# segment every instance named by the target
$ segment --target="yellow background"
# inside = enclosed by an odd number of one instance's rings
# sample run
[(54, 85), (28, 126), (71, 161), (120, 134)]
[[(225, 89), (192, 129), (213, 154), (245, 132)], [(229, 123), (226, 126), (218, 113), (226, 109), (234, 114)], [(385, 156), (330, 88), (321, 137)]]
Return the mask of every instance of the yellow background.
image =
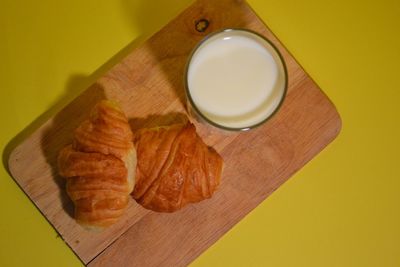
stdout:
[[(400, 266), (400, 88), (400, 3), (396, 0), (366, 1), (352, 1), (344, 0), (328, 1), (250, 0), (249, 3), (336, 105), (342, 117), (344, 127), (339, 137), (320, 154), (194, 262), (192, 266)], [(11, 139), (43, 113), (50, 110), (44, 117), (48, 116), (77, 95), (126, 52), (117, 53), (134, 40), (142, 40), (161, 27), (189, 4), (189, 0), (170, 1), (152, 0), (64, 0), (58, 1), (0, 0), (0, 150), (4, 150)], [(0, 266), (81, 266), (80, 261), (61, 239), (7, 173), (5, 169), (0, 167)]]

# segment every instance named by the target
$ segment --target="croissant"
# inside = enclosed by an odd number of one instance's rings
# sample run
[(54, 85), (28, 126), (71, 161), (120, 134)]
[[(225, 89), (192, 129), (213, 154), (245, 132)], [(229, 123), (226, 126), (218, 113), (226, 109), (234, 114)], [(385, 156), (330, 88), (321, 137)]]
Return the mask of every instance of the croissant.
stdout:
[(75, 130), (73, 143), (67, 146), (60, 151), (58, 158), (58, 164), (59, 174), (67, 179), (66, 189), (68, 194), (75, 206), (75, 218), (78, 223), (90, 229), (100, 229), (115, 223), (123, 213), (127, 206), (135, 182), (136, 152), (132, 140), (133, 135), (125, 115), (115, 102), (104, 100), (96, 105), (92, 111), (89, 119), (85, 121)]
[(223, 165), (223, 161), (220, 155), (212, 148), (207, 146), (196, 133), (195, 125), (189, 123), (141, 130), (134, 136), (134, 142), (137, 150), (138, 158), (136, 173), (136, 184), (132, 195), (135, 200), (144, 207), (151, 210), (161, 212), (173, 212), (183, 207), (187, 204), (197, 202), (211, 197), (217, 188), (220, 182)]

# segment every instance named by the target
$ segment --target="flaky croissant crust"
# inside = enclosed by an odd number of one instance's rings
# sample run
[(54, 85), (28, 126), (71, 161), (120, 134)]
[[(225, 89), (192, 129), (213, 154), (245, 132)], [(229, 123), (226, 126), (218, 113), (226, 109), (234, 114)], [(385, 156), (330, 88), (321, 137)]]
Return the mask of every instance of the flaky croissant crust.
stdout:
[(138, 157), (138, 162), (136, 172), (136, 184), (132, 195), (141, 205), (148, 209), (161, 212), (172, 212), (177, 210), (189, 203), (197, 202), (211, 197), (218, 186), (220, 182), (223, 164), (221, 156), (212, 148), (207, 146), (196, 133), (195, 125), (188, 123), (164, 127), (145, 129), (140, 130), (135, 136), (134, 142), (136, 146)]
[(134, 179), (134, 171), (136, 164), (136, 155), (132, 141), (132, 133), (127, 119), (121, 109), (113, 102), (104, 100), (98, 103), (93, 109), (89, 119), (85, 121), (75, 130), (73, 143), (60, 151), (58, 159), (59, 174), (67, 179), (67, 192), (75, 206), (75, 219), (81, 224), (88, 227), (101, 228), (108, 226), (116, 222), (128, 205), (129, 195), (133, 191)]

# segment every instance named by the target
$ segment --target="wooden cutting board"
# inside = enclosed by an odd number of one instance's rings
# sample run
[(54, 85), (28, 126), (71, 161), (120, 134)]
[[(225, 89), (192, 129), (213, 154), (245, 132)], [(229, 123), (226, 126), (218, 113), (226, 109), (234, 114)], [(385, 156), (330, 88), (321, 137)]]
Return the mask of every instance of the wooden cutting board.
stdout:
[[(9, 160), (9, 169), (16, 181), (81, 260), (90, 266), (181, 266), (189, 263), (217, 240), (310, 160), (338, 135), (341, 127), (341, 121), (335, 107), (246, 3), (239, 0), (198, 0), (176, 18), (101, 77), (97, 82), (39, 128), (13, 151)], [(272, 41), (282, 53), (288, 68), (289, 84), (287, 98), (277, 115), (263, 126), (249, 132), (226, 134), (197, 123), (198, 131), (207, 144), (214, 146), (224, 158), (225, 166), (222, 183), (213, 198), (185, 208), (173, 214), (162, 214), (145, 210), (132, 200), (124, 217), (115, 225), (100, 233), (88, 232), (75, 223), (72, 217), (73, 207), (64, 190), (65, 182), (55, 172), (57, 152), (72, 139), (72, 133), (79, 123), (87, 117), (90, 110), (99, 99), (110, 98), (118, 100), (127, 114), (133, 130), (146, 126), (169, 123), (185, 113), (183, 80), (184, 66), (192, 49), (206, 34), (227, 27), (238, 27), (251, 29), (260, 33)]]

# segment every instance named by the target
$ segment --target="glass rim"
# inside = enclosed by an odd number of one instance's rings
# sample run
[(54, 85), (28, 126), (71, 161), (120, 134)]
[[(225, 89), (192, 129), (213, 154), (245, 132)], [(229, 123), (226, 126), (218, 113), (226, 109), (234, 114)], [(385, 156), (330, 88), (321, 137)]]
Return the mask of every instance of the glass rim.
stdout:
[[(191, 107), (186, 108), (193, 108), (197, 115), (201, 117), (201, 119), (205, 121), (209, 124), (215, 127), (223, 130), (239, 132), (237, 131), (247, 131), (262, 125), (275, 115), (281, 107), (283, 102), (286, 97), (288, 85), (288, 73), (285, 61), (283, 57), (277, 47), (268, 39), (259, 33), (249, 29), (241, 28), (225, 28), (220, 30), (210, 33), (203, 38), (192, 50), (190, 54), (186, 63), (184, 75), (184, 84), (186, 97), (189, 101)], [(231, 31), (239, 31), (249, 33), (256, 36), (260, 38), (264, 41), (271, 46), (278, 56), (283, 68), (284, 82), (283, 94), (278, 104), (272, 113), (262, 120), (256, 123), (249, 126), (241, 127), (230, 127), (222, 125), (213, 121), (205, 116), (199, 109), (192, 98), (189, 88), (188, 81), (188, 71), (194, 55), (201, 46), (208, 40), (212, 37), (225, 32), (229, 32)]]

